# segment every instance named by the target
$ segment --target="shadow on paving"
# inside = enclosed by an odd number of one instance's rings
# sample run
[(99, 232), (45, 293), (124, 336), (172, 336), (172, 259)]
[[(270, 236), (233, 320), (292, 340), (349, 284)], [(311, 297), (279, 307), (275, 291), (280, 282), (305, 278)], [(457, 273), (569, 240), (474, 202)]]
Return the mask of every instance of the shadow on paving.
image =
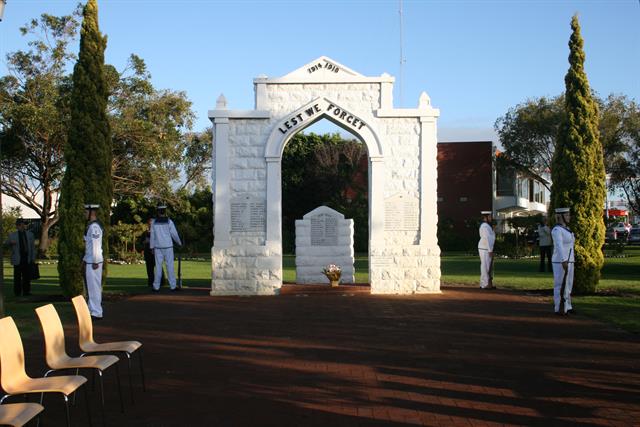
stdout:
[[(142, 393), (137, 370), (134, 378), (136, 403), (130, 404), (125, 368), (121, 370), (126, 411), (119, 413), (114, 377), (106, 373), (107, 424), (114, 426), (330, 426), (470, 425), (485, 424), (594, 426), (609, 425), (633, 425), (640, 417), (640, 344), (637, 337), (582, 317), (554, 317), (547, 299), (503, 291), (483, 291), (466, 287), (449, 287), (442, 294), (413, 296), (327, 295), (260, 297), (210, 297), (206, 289), (187, 289), (177, 293), (149, 294), (105, 303), (105, 319), (94, 326), (97, 341), (135, 339), (143, 341), (148, 392)], [(42, 375), (42, 342), (36, 337), (25, 343), (29, 373)], [(60, 399), (52, 396), (47, 399), (43, 425), (61, 425), (64, 416)], [(68, 352), (77, 354), (75, 324), (65, 325)], [(75, 425), (87, 425), (82, 395), (73, 412)], [(96, 391), (91, 393), (94, 425), (101, 425)]]

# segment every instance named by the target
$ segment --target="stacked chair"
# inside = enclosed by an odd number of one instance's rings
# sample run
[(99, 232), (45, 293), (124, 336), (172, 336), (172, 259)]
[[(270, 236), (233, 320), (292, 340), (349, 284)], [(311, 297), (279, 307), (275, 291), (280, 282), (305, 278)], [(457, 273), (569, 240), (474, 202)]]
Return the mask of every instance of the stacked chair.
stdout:
[(0, 405), (0, 425), (6, 425), (14, 427), (20, 427), (26, 424), (45, 409), (42, 405), (35, 403), (14, 403), (8, 404)]
[(131, 357), (134, 352), (138, 355), (143, 391), (146, 391), (142, 353), (142, 344), (137, 341), (125, 341), (102, 343), (95, 343), (93, 336), (93, 326), (89, 310), (84, 297), (80, 295), (71, 299), (76, 312), (79, 330), (79, 346), (84, 355), (91, 354), (122, 354), (126, 356), (128, 364), (128, 368), (129, 384), (132, 402), (134, 401), (131, 366)]
[[(23, 345), (18, 330), (12, 317), (0, 318), (0, 383), (6, 394), (0, 400), (0, 404), (9, 396), (17, 395), (40, 394), (40, 402), (41, 404), (45, 393), (58, 393), (62, 395), (65, 405), (67, 427), (71, 426), (69, 410), (69, 396), (88, 381), (85, 377), (76, 375), (35, 378), (29, 377), (25, 371), (25, 362)], [(84, 387), (88, 419), (91, 420), (90, 407), (86, 387)]]
[[(92, 321), (84, 296), (76, 296), (72, 301), (76, 313), (78, 324), (79, 346), (82, 353), (81, 357), (71, 357), (66, 353), (64, 331), (59, 315), (51, 303), (36, 309), (44, 337), (46, 363), (49, 369), (42, 378), (31, 378), (26, 374), (24, 351), (21, 338), (15, 323), (10, 316), (0, 319), (0, 385), (6, 394), (0, 399), (0, 425), (23, 426), (36, 417), (45, 409), (42, 405), (45, 393), (54, 393), (62, 395), (65, 406), (66, 422), (67, 427), (71, 425), (70, 416), (69, 399), (83, 384), (89, 426), (91, 426), (91, 412), (86, 386), (87, 380), (84, 376), (78, 375), (80, 369), (90, 370), (94, 373), (98, 373), (103, 424), (105, 424), (105, 399), (103, 379), (103, 372), (114, 366), (120, 401), (120, 410), (124, 413), (124, 407), (118, 369), (119, 358), (115, 354), (126, 356), (127, 361), (131, 398), (134, 402), (131, 366), (131, 358), (134, 353), (138, 355), (143, 390), (146, 391), (142, 353), (142, 344), (137, 341), (125, 341), (101, 343), (94, 342)], [(40, 393), (40, 403), (3, 403), (9, 396), (26, 395)], [(76, 375), (48, 376), (54, 371), (75, 370)]]
[(105, 421), (104, 410), (104, 395), (103, 372), (111, 366), (115, 366), (115, 373), (117, 381), (121, 412), (124, 412), (123, 402), (117, 363), (120, 360), (115, 355), (106, 355), (79, 357), (69, 357), (65, 349), (65, 343), (64, 332), (62, 324), (56, 310), (52, 304), (47, 305), (37, 308), (36, 312), (40, 322), (44, 336), (46, 363), (50, 369), (45, 374), (45, 378), (51, 373), (60, 370), (66, 370), (75, 369), (77, 374), (80, 369), (91, 369), (98, 373), (100, 384), (100, 390), (102, 417)]

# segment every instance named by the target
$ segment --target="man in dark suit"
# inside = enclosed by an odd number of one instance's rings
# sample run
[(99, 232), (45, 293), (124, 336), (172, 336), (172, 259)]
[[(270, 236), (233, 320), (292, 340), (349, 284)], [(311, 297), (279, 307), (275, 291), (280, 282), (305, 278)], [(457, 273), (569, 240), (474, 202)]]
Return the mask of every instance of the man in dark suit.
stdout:
[(31, 295), (30, 290), (31, 281), (30, 272), (30, 265), (35, 262), (35, 243), (34, 235), (26, 229), (27, 222), (22, 219), (16, 219), (16, 231), (9, 234), (8, 238), (5, 242), (6, 245), (11, 247), (11, 263), (14, 268), (14, 292), (16, 296), (27, 296)]

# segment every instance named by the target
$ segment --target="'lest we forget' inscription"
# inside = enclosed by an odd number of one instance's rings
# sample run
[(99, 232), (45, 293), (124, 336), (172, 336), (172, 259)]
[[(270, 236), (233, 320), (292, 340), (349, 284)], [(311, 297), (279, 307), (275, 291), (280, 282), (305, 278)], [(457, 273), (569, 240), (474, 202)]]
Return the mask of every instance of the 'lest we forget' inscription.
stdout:
[[(302, 112), (291, 116), (277, 129), (283, 134), (287, 134), (289, 130), (294, 128), (309, 119), (315, 118), (319, 113), (323, 113), (322, 109), (318, 104), (314, 104)], [(363, 128), (366, 124), (362, 120), (351, 113), (330, 103), (326, 106), (325, 113), (328, 115), (352, 128), (359, 130)]]
[(338, 243), (338, 218), (328, 214), (319, 214), (310, 218), (310, 226), (311, 246), (336, 246)]
[(231, 225), (231, 232), (263, 232), (266, 228), (266, 205), (264, 200), (248, 196), (240, 198), (236, 198), (230, 201)]

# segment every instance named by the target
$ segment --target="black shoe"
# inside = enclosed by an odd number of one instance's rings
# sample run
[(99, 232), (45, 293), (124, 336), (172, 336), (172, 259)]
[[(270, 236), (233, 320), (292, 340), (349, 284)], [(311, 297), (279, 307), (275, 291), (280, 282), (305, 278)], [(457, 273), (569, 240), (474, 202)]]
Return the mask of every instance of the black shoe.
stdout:
[(568, 315), (566, 314), (568, 313), (564, 313), (557, 311), (556, 310), (555, 315), (562, 316)]
[(151, 291), (154, 293), (158, 293), (160, 292), (159, 289), (152, 288)]
[(575, 310), (571, 309), (570, 309), (565, 313), (568, 315), (574, 315), (576, 314)]
[(92, 322), (93, 321), (99, 321), (103, 320), (103, 317), (99, 317), (91, 315)]
[(172, 289), (171, 288), (171, 292), (177, 292), (181, 290), (182, 289), (177, 287)]

